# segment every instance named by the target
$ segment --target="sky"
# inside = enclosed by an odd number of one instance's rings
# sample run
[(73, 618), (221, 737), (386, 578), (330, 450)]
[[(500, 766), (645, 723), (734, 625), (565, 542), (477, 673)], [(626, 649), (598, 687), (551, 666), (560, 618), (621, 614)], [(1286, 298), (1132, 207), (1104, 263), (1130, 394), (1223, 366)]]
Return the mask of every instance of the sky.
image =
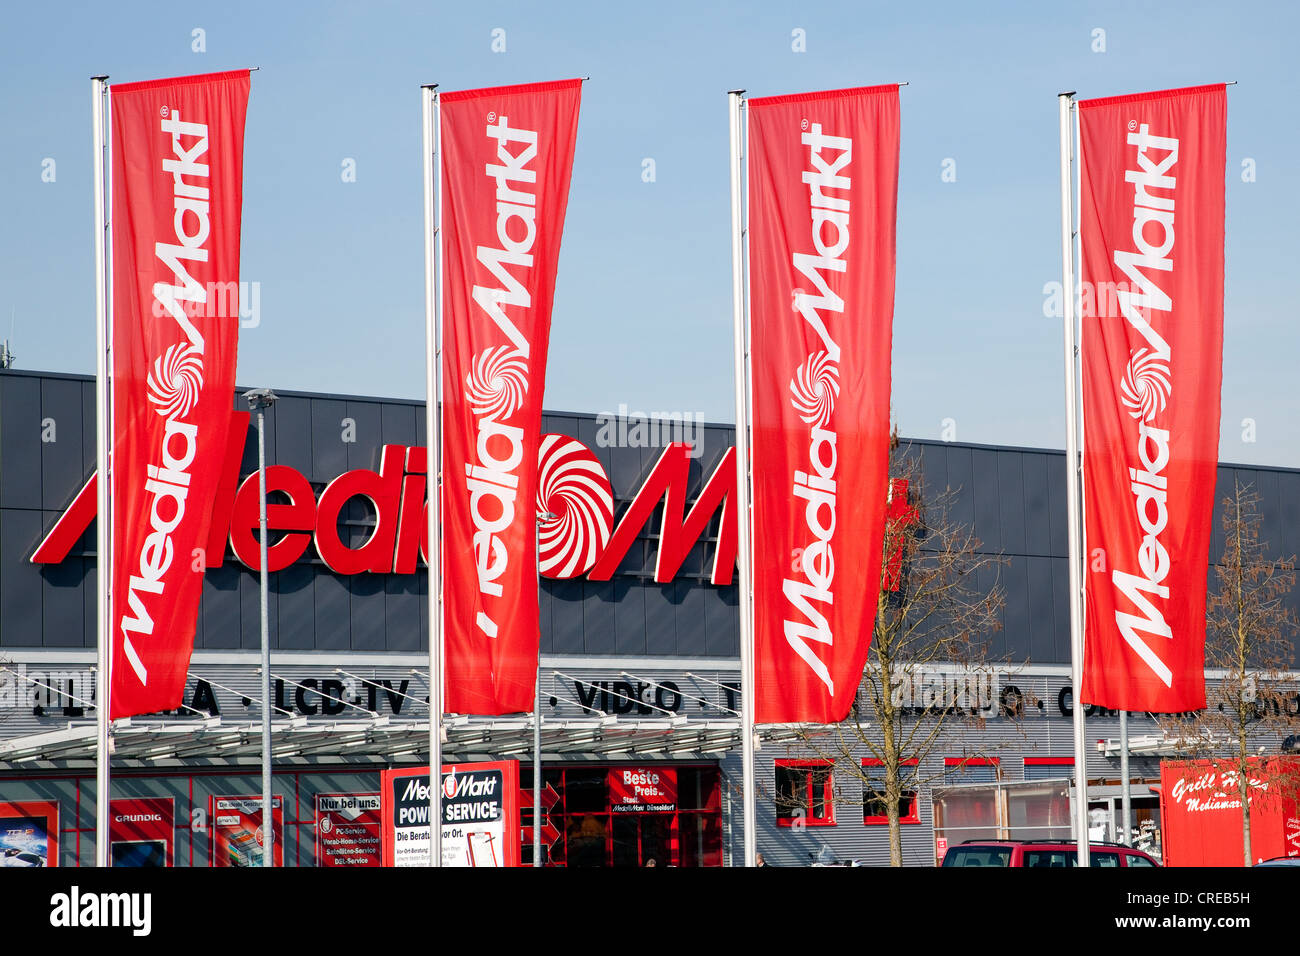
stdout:
[(1300, 216), (1300, 138), (1294, 53), (1300, 10), (1286, 4), (1130, 3), (595, 3), (250, 3), (6, 4), (0, 23), (0, 338), (8, 338), (19, 368), (90, 374), (94, 360), (90, 81), (98, 73), (120, 82), (255, 66), (246, 133), (242, 276), (257, 289), (257, 309), (241, 332), (238, 381), (245, 386), (420, 399), (424, 394), (424, 251), (419, 87), (435, 81), (444, 91), (586, 75), (571, 192), (557, 282), (545, 405), (550, 410), (677, 412), (734, 422), (727, 89), (757, 96), (904, 81), (892, 391), (895, 422), (907, 437), (1060, 448), (1065, 435), (1061, 320), (1048, 313), (1061, 272), (1057, 93), (1069, 90), (1087, 98), (1229, 80), (1224, 371), (1220, 458), (1231, 462), (1300, 467), (1299, 334), (1293, 288)]

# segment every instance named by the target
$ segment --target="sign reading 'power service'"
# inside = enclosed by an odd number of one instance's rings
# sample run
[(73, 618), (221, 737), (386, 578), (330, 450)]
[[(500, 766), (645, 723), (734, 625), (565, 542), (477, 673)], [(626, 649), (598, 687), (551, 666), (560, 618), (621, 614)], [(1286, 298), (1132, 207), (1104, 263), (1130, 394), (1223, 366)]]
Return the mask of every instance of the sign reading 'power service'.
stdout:
[[(515, 760), (491, 763), (444, 765), (441, 773), (442, 865), (450, 867), (498, 867), (519, 865), (518, 770)], [(429, 787), (429, 767), (383, 771), (381, 792), (384, 866), (430, 866)]]

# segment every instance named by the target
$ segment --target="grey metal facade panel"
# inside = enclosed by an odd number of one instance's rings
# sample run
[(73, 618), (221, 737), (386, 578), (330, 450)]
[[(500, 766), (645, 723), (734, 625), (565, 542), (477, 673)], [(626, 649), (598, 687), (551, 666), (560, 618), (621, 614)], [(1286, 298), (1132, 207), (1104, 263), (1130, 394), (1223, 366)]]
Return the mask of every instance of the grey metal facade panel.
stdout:
[(553, 606), (552, 617), (552, 647), (555, 654), (585, 654), (582, 610), (583, 598), (583, 581), (571, 579), (548, 582)]
[(998, 456), (994, 450), (978, 448), (971, 450), (971, 480), (970, 489), (973, 493), (974, 515), (974, 532), (987, 550), (994, 552), (1012, 553), (1013, 549), (1007, 547), (1003, 539), (1002, 516), (1000, 504), (1001, 493)]
[(206, 570), (204, 577), (204, 584), (200, 610), (203, 619), (201, 639), (204, 649), (232, 649), (241, 647), (241, 627), (242, 619), (240, 593), (240, 570), (228, 563), (220, 568)]
[(72, 559), (61, 564), (42, 569), (43, 586), (37, 590), (43, 599), (43, 616), (42, 621), (43, 647), (83, 647), (85, 638), (84, 603), (81, 596), (85, 575), (84, 559)]
[[(74, 559), (80, 562), (85, 570), (81, 592), (83, 608), (83, 635), (82, 646), (90, 648), (98, 648), (98, 618), (98, 571), (97, 562), (92, 559)], [(202, 613), (197, 618), (197, 627), (202, 628)]]
[(43, 615), (42, 598), (43, 582), (39, 568), (26, 560), (40, 532), (42, 515), (38, 510), (0, 510), (0, 646), (29, 646), (40, 643), (44, 637), (42, 630)]
[(617, 652), (617, 640), (614, 599), (615, 595), (613, 581), (584, 581), (582, 613), (583, 643), (587, 653), (598, 654), (613, 654)]
[(701, 654), (708, 657), (739, 657), (738, 612), (738, 588), (734, 586), (701, 589), (705, 625), (705, 638)]
[(974, 476), (972, 468), (972, 451), (969, 447), (955, 446), (944, 447), (946, 462), (946, 488), (954, 492), (951, 511), (949, 517), (954, 523), (974, 527), (978, 536), (981, 531), (976, 523), (974, 488)]
[[(261, 647), (260, 624), (260, 575), (241, 568), (239, 573), (241, 613), (241, 646), (247, 649), (257, 649)], [(275, 647), (278, 639), (278, 594), (272, 586), (268, 575), (268, 624), (269, 646)]]
[(1041, 659), (1033, 653), (1034, 638), (1037, 632), (1030, 614), (1028, 559), (1020, 555), (1013, 555), (1006, 558), (1007, 564), (1000, 569), (1002, 581), (1006, 591), (1006, 603), (1003, 616), (1004, 630), (1000, 636), (1005, 643), (1005, 650), (993, 659)]
[(1047, 469), (1049, 509), (1048, 513), (1051, 525), (1051, 540), (1050, 554), (1064, 556), (1068, 554), (1068, 516), (1067, 489), (1065, 480), (1066, 462), (1064, 454), (1048, 455)]
[(350, 592), (350, 648), (354, 651), (370, 652), (387, 650), (386, 632), (387, 624), (386, 606), (388, 598), (384, 584), (387, 575), (361, 574), (352, 576), (347, 580)]
[(1023, 454), (1021, 458), (1024, 500), (1024, 552), (1029, 555), (1045, 556), (1051, 553), (1051, 515), (1048, 487), (1048, 456), (1039, 454)]
[(80, 489), (85, 479), (81, 436), (84, 430), (82, 420), (82, 388), (77, 381), (41, 379), (41, 416), (38, 426), (41, 442), (41, 507), (47, 509), (63, 509)]
[(315, 637), (313, 648), (320, 650), (350, 650), (350, 613), (351, 595), (345, 578), (323, 570), (317, 573), (314, 580), (314, 590)]
[(383, 578), (385, 591), (384, 608), (383, 650), (394, 652), (417, 652), (426, 647), (421, 639), (421, 618), (426, 615), (427, 609), (420, 597), (417, 580), (411, 576), (388, 575)]
[(701, 649), (707, 647), (707, 633), (704, 598), (704, 590), (690, 581), (680, 579), (675, 582), (676, 586), (676, 646), (673, 653), (680, 656), (688, 656), (701, 653)]
[(1264, 528), (1264, 533), (1271, 533), (1273, 547), (1269, 550), (1276, 557), (1289, 557), (1300, 553), (1300, 472), (1278, 472), (1277, 477), (1277, 492), (1278, 514), (1276, 524)]
[(314, 648), (315, 625), (314, 611), (315, 599), (315, 569), (310, 565), (297, 564), (276, 573), (273, 578), (277, 594), (277, 641), (273, 646), (280, 650), (310, 650)]
[(646, 606), (646, 647), (644, 653), (651, 656), (671, 656), (679, 652), (676, 631), (676, 587), (675, 583), (661, 584), (647, 582), (644, 590)]
[[(96, 467), (97, 447), (96, 420), (96, 392), (95, 381), (81, 381), (82, 411), (81, 422), (82, 472), (87, 478)], [(64, 502), (57, 507), (63, 508), (68, 502)]]
[(347, 416), (347, 402), (328, 399), (315, 399), (311, 404), (312, 465), (307, 477), (314, 482), (326, 482), (347, 470), (348, 447), (343, 441), (344, 420)]
[(424, 434), (417, 435), (415, 426), (416, 412), (415, 406), (390, 404), (386, 403), (379, 406), (381, 415), (381, 443), (410, 446), (426, 444)]
[(1057, 661), (1056, 652), (1057, 647), (1056, 618), (1054, 611), (1055, 596), (1053, 590), (1052, 558), (1033, 556), (1025, 560), (1027, 580), (1026, 588), (1027, 608), (1030, 632), (1026, 661)]
[(42, 508), (41, 473), (41, 379), (22, 376), (0, 375), (0, 432), (4, 445), (0, 458), (0, 508), (36, 510)]
[(995, 461), (1001, 535), (1001, 550), (1008, 554), (1022, 555), (1027, 554), (1026, 503), (1023, 461), (1032, 456), (1021, 454), (997, 454)]
[(621, 655), (633, 655), (645, 653), (647, 626), (646, 620), (645, 589), (641, 582), (627, 578), (615, 578), (612, 582), (614, 590), (615, 640), (615, 653)]
[(310, 400), (294, 397), (286, 397), (279, 400), (267, 417), (274, 420), (276, 428), (275, 462), (292, 467), (311, 479), (313, 471), (311, 412), (312, 404)]
[(349, 401), (345, 403), (345, 420), (350, 423), (351, 440), (344, 440), (344, 430), (340, 429), (340, 440), (346, 445), (347, 470), (365, 469), (379, 471), (383, 438), (381, 406), (377, 403)]

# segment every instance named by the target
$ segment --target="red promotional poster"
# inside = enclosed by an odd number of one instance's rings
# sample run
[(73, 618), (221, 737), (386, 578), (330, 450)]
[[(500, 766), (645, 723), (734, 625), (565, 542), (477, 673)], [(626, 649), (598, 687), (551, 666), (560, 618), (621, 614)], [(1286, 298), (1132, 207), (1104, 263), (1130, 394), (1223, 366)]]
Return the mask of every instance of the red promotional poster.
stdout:
[(863, 673), (877, 607), (887, 484), (900, 114), (896, 85), (750, 100), (747, 104), (754, 516), (755, 719), (759, 722), (835, 722), (847, 715)]
[(673, 811), (677, 809), (677, 776), (675, 767), (660, 767), (625, 766), (610, 769), (608, 776), (610, 807), (611, 812), (640, 812)]
[(1128, 711), (1181, 712), (1204, 708), (1204, 643), (1207, 573), (1218, 454), (1222, 368), (1226, 123), (1226, 87), (1221, 85), (1080, 102), (1079, 107), (1081, 183), (1081, 287), (1092, 292), (1093, 307), (1084, 309), (1081, 335), (1086, 642), (1082, 701)]
[(440, 98), (441, 242), (443, 253), (443, 427), (445, 710), (456, 713), (497, 714), (532, 710), (539, 631), (536, 574), (536, 467), (553, 295), (575, 145), (582, 81), (569, 81), (442, 94)]
[(28, 801), (24, 802), (0, 802), (0, 868), (21, 868), (54, 867), (59, 865), (59, 804), (52, 801)]
[[(210, 867), (259, 867), (263, 865), (264, 837), (262, 814), (263, 801), (261, 796), (212, 796), (210, 812)], [(283, 866), (283, 820), (282, 797), (274, 796), (272, 800), (274, 866)]]
[(317, 865), (324, 867), (377, 867), (382, 865), (382, 826), (380, 793), (353, 793), (320, 794), (316, 796), (316, 825)]
[(112, 138), (112, 482), (112, 647), (110, 717), (114, 719), (176, 707), (181, 702), (201, 592), (212, 500), (218, 487), (235, 385), (244, 125), (250, 84), (247, 71), (111, 86)]
[(109, 830), (110, 850), (110, 865), (114, 867), (174, 867), (174, 799), (168, 798), (117, 799), (111, 801)]
[[(1215, 765), (1211, 760), (1162, 760), (1160, 798), (1165, 866), (1244, 866), (1243, 823), (1240, 780), (1234, 768)], [(1300, 816), (1297, 812), (1296, 783), (1300, 762), (1297, 758), (1265, 758), (1253, 762), (1246, 776), (1246, 790), (1250, 808), (1251, 857), (1253, 862), (1280, 857), (1300, 857)]]

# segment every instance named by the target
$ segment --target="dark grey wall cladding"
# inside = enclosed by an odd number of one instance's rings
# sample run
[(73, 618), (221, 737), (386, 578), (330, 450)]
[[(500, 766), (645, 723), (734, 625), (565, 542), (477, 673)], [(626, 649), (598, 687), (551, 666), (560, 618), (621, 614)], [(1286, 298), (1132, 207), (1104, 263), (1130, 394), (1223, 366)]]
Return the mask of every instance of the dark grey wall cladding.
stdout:
[[(11, 371), (0, 373), (0, 647), (93, 648), (95, 624), (94, 526), (87, 530), (64, 563), (37, 567), (27, 559), (94, 469), (94, 382), (86, 377)], [(921, 486), (929, 499), (951, 489), (951, 520), (972, 526), (985, 551), (1004, 554), (1006, 563), (977, 575), (981, 588), (998, 582), (1007, 596), (999, 631), (988, 638), (995, 657), (1046, 664), (1069, 662), (1064, 462), (1062, 452), (912, 440), (901, 451), (918, 462)], [(653, 581), (662, 509), (660, 504), (642, 527), (611, 582), (543, 580), (540, 594), (542, 649), (547, 654), (735, 657), (738, 653), (736, 586), (716, 587), (708, 582), (720, 523), (716, 514), (671, 584)], [(325, 569), (310, 546), (302, 561), (271, 576), (269, 603), (271, 640), (277, 649), (420, 653), (427, 645), (428, 617), (425, 575), (339, 576)], [(422, 403), (359, 397), (285, 393), (267, 417), (267, 459), (302, 471), (319, 491), (346, 469), (378, 469), (383, 445), (424, 445), (425, 415)], [(201, 650), (250, 649), (259, 643), (258, 589), (255, 575), (230, 558), (222, 568), (207, 571), (195, 640)], [(659, 434), (657, 444), (635, 443), (632, 433), (595, 415), (545, 413), (541, 430), (577, 437), (595, 453), (612, 480), (619, 515), (661, 457), (663, 443), (683, 434)], [(1261, 495), (1262, 527), (1277, 557), (1300, 552), (1300, 471), (1225, 465), (1219, 468), (1211, 558), (1218, 561), (1224, 546), (1218, 505), (1240, 479)], [(703, 452), (689, 464), (689, 498), (694, 499), (733, 443), (733, 427), (709, 424), (696, 436)], [(375, 517), (367, 504), (355, 498), (342, 514), (344, 540), (356, 545), (367, 539)], [(250, 421), (242, 459), (243, 475), (257, 468), (256, 430)], [(1299, 589), (1290, 596), (1291, 607), (1300, 609)], [(233, 407), (247, 408), (238, 394)]]

